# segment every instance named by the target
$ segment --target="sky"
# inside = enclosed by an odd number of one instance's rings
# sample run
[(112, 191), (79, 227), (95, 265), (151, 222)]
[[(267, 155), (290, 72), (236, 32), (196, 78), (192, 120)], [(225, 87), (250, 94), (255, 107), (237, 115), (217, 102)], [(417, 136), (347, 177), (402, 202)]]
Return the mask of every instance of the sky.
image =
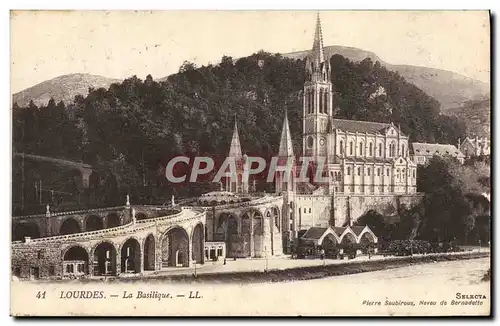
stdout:
[[(177, 72), (184, 59), (200, 65), (217, 64), (224, 54), (235, 58), (249, 55), (260, 50), (284, 53), (312, 48), (316, 11), (12, 11), (11, 16), (11, 92), (15, 93), (51, 78), (70, 73), (86, 73), (121, 79), (136, 75), (142, 79), (150, 73), (156, 79)], [(488, 11), (320, 11), (325, 46), (334, 45), (350, 46), (373, 52), (387, 63), (423, 66), (448, 70), (489, 83), (490, 65), (490, 31)]]

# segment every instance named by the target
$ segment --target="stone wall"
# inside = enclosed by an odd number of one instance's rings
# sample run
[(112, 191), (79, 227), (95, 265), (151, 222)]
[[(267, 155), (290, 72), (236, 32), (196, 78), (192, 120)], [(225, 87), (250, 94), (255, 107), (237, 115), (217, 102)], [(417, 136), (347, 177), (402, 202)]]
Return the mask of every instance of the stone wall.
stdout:
[(331, 215), (332, 197), (328, 195), (296, 195), (295, 199), (296, 215), (296, 224), (298, 230), (307, 229), (314, 226), (320, 227), (327, 227), (330, 225)]
[[(107, 243), (111, 246), (116, 254), (112, 259), (115, 266), (117, 275), (121, 274), (123, 265), (122, 252), (128, 240), (133, 239), (137, 240), (139, 251), (134, 251), (135, 262), (140, 259), (140, 265), (135, 265), (134, 270), (141, 273), (144, 269), (145, 247), (146, 238), (150, 237), (151, 241), (146, 259), (149, 269), (158, 269), (162, 267), (162, 241), (170, 230), (179, 227), (186, 236), (182, 239), (175, 239), (172, 248), (177, 247), (183, 251), (183, 265), (188, 266), (192, 263), (193, 238), (195, 226), (199, 225), (200, 230), (204, 230), (205, 220), (205, 213), (200, 210), (188, 208), (179, 213), (149, 220), (137, 221), (114, 228), (53, 237), (34, 239), (24, 242), (15, 242), (11, 244), (12, 261), (12, 274), (22, 278), (29, 278), (36, 270), (39, 278), (59, 278), (64, 276), (63, 269), (63, 258), (67, 250), (76, 246), (82, 247), (89, 257), (85, 274), (93, 276), (93, 260), (96, 249), (100, 244)], [(201, 253), (204, 244), (203, 233), (199, 231), (196, 236), (200, 241), (195, 249)]]
[(11, 249), (12, 257), (12, 274), (22, 278), (30, 278), (30, 268), (38, 268), (40, 278), (58, 277), (62, 276), (62, 258), (61, 247), (62, 243), (58, 242), (48, 244), (44, 243), (32, 243), (21, 246), (16, 246)]
[(296, 230), (304, 230), (313, 227), (327, 227), (331, 225), (339, 227), (354, 223), (357, 219), (365, 214), (370, 210), (374, 210), (385, 216), (395, 215), (399, 208), (410, 208), (421, 201), (422, 195), (417, 194), (389, 195), (344, 195), (338, 194), (333, 197), (328, 195), (295, 195), (295, 216)]
[[(283, 198), (280, 196), (266, 196), (259, 199), (244, 203), (211, 207), (207, 209), (207, 241), (224, 241), (226, 238), (226, 247), (227, 257), (236, 257), (240, 258), (255, 257), (275, 256), (283, 254), (283, 241), (281, 231), (284, 225), (282, 213), (283, 203)], [(223, 216), (228, 216), (237, 221), (238, 229), (237, 233), (229, 233), (225, 235), (226, 230), (221, 226), (223, 223), (219, 219)], [(277, 225), (274, 220), (273, 210), (277, 210), (279, 217)]]
[(396, 214), (399, 209), (405, 207), (409, 209), (421, 201), (422, 195), (414, 194), (416, 195), (336, 195), (334, 202), (334, 212), (335, 226), (342, 226), (350, 221), (351, 224), (370, 210), (374, 210), (384, 216), (390, 216)]

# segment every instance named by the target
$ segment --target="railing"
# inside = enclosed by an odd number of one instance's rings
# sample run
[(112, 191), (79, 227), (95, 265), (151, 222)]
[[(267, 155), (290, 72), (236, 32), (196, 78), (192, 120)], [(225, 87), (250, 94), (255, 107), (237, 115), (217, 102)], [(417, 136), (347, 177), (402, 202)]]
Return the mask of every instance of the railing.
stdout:
[[(198, 208), (182, 207), (181, 211), (175, 214), (148, 219), (136, 221), (135, 224), (139, 224), (142, 226), (138, 228), (133, 227), (135, 222), (131, 222), (127, 224), (113, 228), (104, 229), (93, 231), (70, 234), (31, 239), (30, 242), (40, 243), (41, 242), (50, 242), (64, 240), (77, 239), (81, 240), (98, 235), (109, 235), (118, 232), (130, 229), (130, 231), (139, 232), (155, 225), (156, 223), (168, 220), (170, 222), (180, 222), (198, 218), (206, 212)], [(183, 214), (186, 209), (192, 210), (196, 213), (191, 216), (187, 216), (183, 218)], [(11, 245), (19, 245), (27, 243), (22, 241), (13, 241)]]
[(244, 202), (240, 202), (229, 204), (222, 205), (208, 206), (197, 206), (207, 210), (209, 210), (215, 207), (217, 209), (240, 208), (252, 206), (263, 204), (275, 201), (281, 198), (281, 196), (271, 196), (267, 197), (263, 197), (249, 201)]
[[(119, 210), (126, 208), (128, 207), (126, 206), (117, 206), (119, 207), (115, 207), (97, 208), (84, 210), (72, 211), (58, 212), (54, 213), (50, 213), (49, 217), (70, 215), (83, 214), (102, 212), (104, 211)], [(14, 216), (11, 218), (16, 219), (29, 219), (34, 218), (47, 217), (47, 215), (45, 214), (36, 214), (34, 215)], [(134, 206), (129, 206), (132, 207)]]
[(162, 221), (166, 219), (173, 219), (183, 214), (183, 212), (182, 210), (174, 214), (162, 216), (151, 218), (139, 220), (136, 221), (137, 224), (142, 224), (153, 223), (156, 221)]
[[(83, 232), (64, 235), (53, 236), (40, 238), (31, 239), (30, 242), (43, 242), (52, 241), (65, 240), (77, 238), (84, 238), (97, 235), (103, 234), (107, 234), (112, 233), (116, 231), (121, 231), (126, 229), (133, 225), (133, 222), (127, 224), (112, 228), (103, 229), (94, 231)], [(25, 243), (24, 241), (16, 241), (11, 244), (18, 244)]]

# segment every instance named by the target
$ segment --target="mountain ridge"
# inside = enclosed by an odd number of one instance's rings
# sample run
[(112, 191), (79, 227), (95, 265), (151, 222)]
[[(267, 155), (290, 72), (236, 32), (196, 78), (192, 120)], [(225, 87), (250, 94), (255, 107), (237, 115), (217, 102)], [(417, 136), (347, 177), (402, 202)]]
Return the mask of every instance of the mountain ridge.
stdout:
[(76, 95), (80, 95), (87, 96), (89, 87), (96, 88), (104, 87), (107, 88), (113, 83), (121, 82), (123, 80), (111, 78), (98, 75), (82, 73), (75, 73), (73, 74), (66, 74), (42, 82), (16, 93), (12, 97), (12, 101), (22, 107), (28, 105), (31, 100), (38, 106), (42, 106), (47, 104), (51, 97), (57, 102), (62, 101), (66, 104), (71, 103)]
[[(379, 57), (375, 53), (358, 48), (334, 45), (325, 47), (325, 56), (330, 57), (335, 54), (339, 54), (352, 61), (361, 61), (368, 57), (374, 62), (378, 61), (388, 69), (397, 72), (409, 82), (415, 85), (431, 96), (437, 99), (441, 104), (443, 112), (462, 105), (466, 101), (483, 99), (489, 95), (489, 84), (451, 71), (435, 68), (407, 65), (396, 65), (385, 62)], [(32, 99), (36, 105), (45, 105), (52, 96), (58, 102), (62, 100), (67, 104), (72, 101), (75, 95), (87, 95), (89, 87), (98, 88), (103, 87), (107, 88), (112, 84), (123, 80), (98, 75), (77, 73), (64, 75), (42, 82), (13, 95), (13, 103), (17, 102), (19, 106), (26, 106)], [(309, 54), (310, 50), (306, 50), (280, 54), (283, 56), (292, 59), (303, 59)], [(156, 80), (166, 80), (169, 76), (165, 76)]]

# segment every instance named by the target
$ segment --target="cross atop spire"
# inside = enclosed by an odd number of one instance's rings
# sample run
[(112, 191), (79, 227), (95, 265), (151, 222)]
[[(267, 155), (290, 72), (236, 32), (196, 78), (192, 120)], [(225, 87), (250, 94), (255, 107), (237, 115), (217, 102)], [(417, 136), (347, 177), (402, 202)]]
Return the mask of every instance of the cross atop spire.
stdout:
[(241, 145), (240, 144), (238, 129), (237, 125), (236, 114), (235, 115), (234, 129), (230, 147), (229, 155), (227, 156), (237, 159), (241, 159), (242, 157)]
[(318, 11), (317, 16), (316, 25), (312, 51), (312, 58), (311, 58), (314, 64), (318, 65), (324, 62), (324, 49), (322, 33), (320, 17)]

